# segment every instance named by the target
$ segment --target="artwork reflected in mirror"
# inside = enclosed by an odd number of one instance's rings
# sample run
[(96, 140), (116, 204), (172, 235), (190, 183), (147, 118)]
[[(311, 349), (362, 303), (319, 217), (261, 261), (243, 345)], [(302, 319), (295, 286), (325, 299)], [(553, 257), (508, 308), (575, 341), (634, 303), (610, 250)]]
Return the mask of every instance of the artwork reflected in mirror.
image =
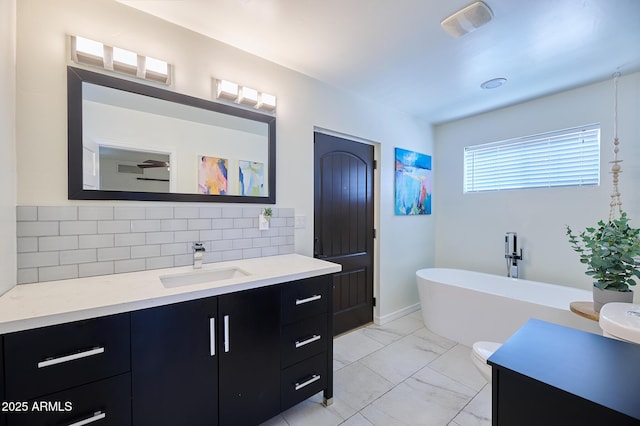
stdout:
[(184, 95), (154, 87), (70, 67), (69, 72), (69, 199), (115, 199), (275, 203), (275, 117)]

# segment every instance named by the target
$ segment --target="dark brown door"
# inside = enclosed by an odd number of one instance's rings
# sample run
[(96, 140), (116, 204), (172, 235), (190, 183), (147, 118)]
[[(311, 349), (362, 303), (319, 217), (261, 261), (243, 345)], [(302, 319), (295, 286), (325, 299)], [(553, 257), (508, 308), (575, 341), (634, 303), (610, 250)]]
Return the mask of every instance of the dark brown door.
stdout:
[(372, 321), (373, 317), (373, 184), (374, 150), (373, 146), (319, 133), (314, 133), (314, 230), (315, 236), (314, 256), (320, 258), (341, 264), (343, 270), (334, 277), (333, 288), (334, 336)]

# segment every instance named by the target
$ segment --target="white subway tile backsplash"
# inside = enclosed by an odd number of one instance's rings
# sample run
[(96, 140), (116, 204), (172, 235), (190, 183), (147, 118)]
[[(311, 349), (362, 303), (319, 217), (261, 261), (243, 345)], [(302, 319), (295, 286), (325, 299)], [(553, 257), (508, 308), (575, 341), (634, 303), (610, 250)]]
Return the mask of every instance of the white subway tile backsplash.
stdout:
[(190, 253), (191, 247), (186, 243), (175, 243), (171, 244), (161, 244), (161, 255), (164, 256), (175, 255), (179, 255), (183, 254)]
[(131, 247), (131, 259), (140, 258), (146, 258), (157, 257), (161, 255), (160, 245), (146, 245), (142, 246), (137, 246)]
[(60, 235), (85, 235), (94, 234), (98, 233), (97, 221), (59, 221)]
[(145, 220), (132, 220), (130, 226), (130, 232), (156, 232), (161, 231), (161, 221), (158, 219), (147, 219)]
[(57, 221), (37, 222), (18, 221), (16, 233), (17, 237), (40, 236), (50, 236), (59, 235), (59, 224)]
[(112, 248), (101, 248), (97, 249), (97, 259), (99, 262), (115, 260), (122, 260), (130, 258), (131, 248), (129, 247), (116, 247)]
[(17, 275), (17, 284), (22, 284), (33, 283), (38, 282), (38, 268), (28, 268), (24, 269), (19, 269)]
[(132, 221), (124, 220), (99, 220), (97, 223), (97, 234), (107, 234), (128, 233), (133, 231), (132, 226)]
[(168, 256), (164, 257), (145, 258), (146, 264), (146, 269), (148, 270), (153, 269), (157, 269), (174, 267), (174, 261), (173, 256)]
[(114, 262), (110, 261), (106, 262), (101, 262), (81, 264), (78, 265), (79, 277), (86, 277), (102, 275), (109, 275), (114, 273)]
[(67, 279), (78, 278), (78, 267), (77, 263), (72, 265), (56, 266), (47, 267), (43, 267), (39, 268), (39, 277), (40, 281), (49, 281)]
[(146, 218), (146, 213), (144, 207), (132, 207), (116, 206), (114, 209), (114, 219), (119, 220), (141, 220)]
[(38, 237), (17, 237), (17, 247), (18, 253), (31, 252), (38, 252)]
[(38, 213), (38, 208), (35, 206), (18, 206), (16, 210), (16, 216), (18, 221), (35, 221), (39, 219), (37, 217)]
[(169, 219), (174, 218), (174, 207), (161, 207), (155, 206), (157, 207), (146, 207), (146, 219)]
[(139, 271), (143, 271), (146, 267), (146, 263), (144, 259), (130, 259), (128, 260), (122, 260), (114, 261), (114, 267), (115, 273), (122, 273)]
[(85, 249), (61, 251), (59, 251), (61, 265), (74, 264), (89, 263), (97, 261), (97, 252), (95, 248), (93, 249)]
[(222, 216), (222, 208), (218, 207), (200, 207), (199, 210), (199, 217), (202, 218), (221, 218)]
[(55, 266), (59, 265), (59, 252), (37, 252), (33, 253), (18, 253), (17, 258), (17, 265), (19, 269), (28, 268), (48, 266)]
[(178, 207), (174, 208), (174, 217), (177, 218), (199, 218), (200, 216), (200, 211), (198, 207)]
[(17, 224), (18, 284), (172, 267), (193, 264), (192, 242), (202, 241), (207, 250), (202, 259), (205, 263), (290, 253), (294, 251), (294, 210), (274, 208), (271, 229), (266, 231), (258, 230), (258, 216), (264, 208), (256, 206), (211, 207), (207, 206), (140, 206), (103, 205), (99, 206), (18, 206), (16, 210)]
[(203, 230), (212, 229), (212, 219), (204, 219), (200, 218), (198, 219), (188, 219), (188, 230)]
[(115, 234), (114, 236), (115, 246), (119, 247), (120, 246), (131, 246), (142, 245), (146, 244), (146, 233), (130, 233), (126, 234)]
[(74, 206), (41, 206), (37, 208), (38, 210), (38, 220), (41, 221), (64, 220), (78, 220), (78, 207)]
[(161, 221), (161, 231), (183, 231), (187, 230), (187, 219), (166, 219)]
[[(99, 235), (82, 235), (78, 236), (79, 246), (80, 249), (92, 248), (113, 247), (114, 245), (114, 234), (101, 234)], [(127, 235), (126, 233), (122, 235)]]
[(174, 232), (150, 232), (146, 234), (146, 244), (165, 244), (174, 242)]
[(114, 207), (102, 206), (97, 207), (95, 206), (79, 206), (79, 220), (114, 220)]
[(71, 236), (46, 236), (38, 238), (38, 247), (41, 252), (47, 251), (51, 251), (70, 250), (78, 249), (78, 236), (73, 235)]

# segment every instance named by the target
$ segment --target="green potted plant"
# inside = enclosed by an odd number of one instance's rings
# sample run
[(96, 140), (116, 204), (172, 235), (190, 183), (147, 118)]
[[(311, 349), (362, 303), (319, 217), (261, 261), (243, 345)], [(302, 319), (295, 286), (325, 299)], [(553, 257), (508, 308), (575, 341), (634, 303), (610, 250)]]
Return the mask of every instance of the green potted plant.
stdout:
[(626, 212), (621, 212), (618, 219), (612, 218), (607, 221), (599, 220), (596, 227), (589, 227), (576, 236), (570, 227), (566, 225), (566, 233), (572, 248), (579, 254), (581, 263), (588, 265), (585, 274), (595, 279), (593, 290), (595, 311), (599, 312), (603, 304), (614, 301), (633, 302), (633, 291), (628, 287), (636, 285), (636, 280), (640, 278), (640, 229), (630, 227)]

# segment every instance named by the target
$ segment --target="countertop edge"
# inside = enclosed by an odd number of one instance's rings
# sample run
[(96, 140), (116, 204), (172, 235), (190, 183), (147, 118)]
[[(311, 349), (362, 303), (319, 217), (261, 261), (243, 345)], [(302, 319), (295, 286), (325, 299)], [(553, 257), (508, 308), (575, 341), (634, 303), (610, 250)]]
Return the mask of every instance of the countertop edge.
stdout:
[[(335, 273), (341, 271), (341, 265), (300, 255), (294, 255), (306, 262), (313, 261), (315, 268), (295, 268), (291, 271), (275, 275), (269, 275), (255, 279), (222, 286), (214, 286), (207, 288), (199, 288), (191, 289), (187, 286), (180, 292), (157, 296), (145, 297), (138, 297), (133, 300), (100, 306), (86, 307), (79, 306), (65, 311), (10, 320), (0, 320), (0, 334), (4, 334), (77, 321), (134, 311), (209, 297), (278, 284), (308, 278)], [(161, 270), (159, 275), (176, 270), (184, 270), (183, 267)], [(4, 294), (0, 299), (7, 297), (10, 292)], [(274, 260), (282, 256), (273, 256)], [(236, 261), (232, 264), (237, 264), (243, 261)], [(118, 275), (112, 275), (104, 277), (113, 277)], [(222, 266), (225, 263), (218, 263)], [(56, 285), (53, 281), (51, 285)]]

